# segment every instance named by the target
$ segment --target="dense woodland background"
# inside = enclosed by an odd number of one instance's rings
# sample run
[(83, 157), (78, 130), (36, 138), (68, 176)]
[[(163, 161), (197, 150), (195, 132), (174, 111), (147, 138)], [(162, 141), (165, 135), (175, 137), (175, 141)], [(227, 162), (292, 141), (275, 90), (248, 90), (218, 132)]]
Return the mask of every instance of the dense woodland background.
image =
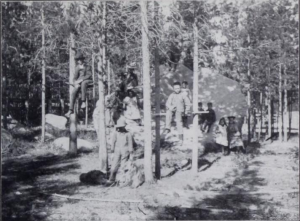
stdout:
[[(141, 53), (142, 47), (140, 9), (138, 2), (117, 2), (107, 1), (106, 6), (106, 24), (103, 28), (102, 15), (102, 4), (98, 2), (75, 2), (71, 3), (55, 2), (50, 2), (26, 4), (22, 2), (10, 2), (2, 3), (2, 35), (3, 111), (4, 116), (10, 115), (17, 120), (29, 125), (39, 125), (41, 121), (41, 105), (42, 61), (45, 60), (46, 86), (45, 84), (47, 112), (62, 114), (60, 98), (67, 104), (69, 98), (67, 85), (63, 82), (68, 82), (69, 74), (69, 62), (70, 36), (74, 35), (75, 46), (76, 50), (82, 51), (88, 59), (90, 65), (96, 64), (100, 50), (97, 39), (100, 34), (106, 35), (104, 44), (106, 48), (106, 65), (110, 63), (111, 72), (110, 91), (114, 90), (116, 76), (125, 70), (127, 65), (132, 62), (136, 62), (139, 79), (142, 81)], [(237, 81), (243, 86), (243, 92), (253, 94), (251, 103), (251, 107), (260, 106), (259, 92), (265, 97), (269, 97), (275, 102), (279, 100), (280, 91), (288, 94), (289, 103), (295, 103), (298, 99), (298, 1), (281, 0), (279, 1), (246, 1), (237, 3), (229, 1), (189, 2), (179, 1), (170, 5), (168, 15), (164, 11), (159, 3), (155, 9), (152, 1), (148, 2), (148, 18), (151, 66), (154, 71), (154, 59), (155, 47), (159, 48), (157, 55), (160, 63), (176, 62), (182, 58), (186, 66), (193, 70), (193, 21), (197, 19), (199, 50), (199, 67), (209, 67), (219, 70), (219, 73)], [(89, 99), (97, 99), (98, 93), (97, 88), (93, 93), (91, 89)], [(45, 45), (42, 45), (42, 32), (44, 28)], [(42, 24), (41, 9), (44, 14), (44, 25)], [(29, 105), (26, 109), (25, 102)]]

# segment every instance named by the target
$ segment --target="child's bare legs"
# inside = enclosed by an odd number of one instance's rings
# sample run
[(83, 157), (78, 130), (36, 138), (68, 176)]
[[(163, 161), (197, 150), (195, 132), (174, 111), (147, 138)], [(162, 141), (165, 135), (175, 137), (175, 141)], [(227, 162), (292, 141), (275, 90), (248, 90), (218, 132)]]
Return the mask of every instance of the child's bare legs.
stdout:
[(80, 89), (80, 85), (78, 83), (74, 88), (72, 92), (71, 97), (70, 103), (69, 110), (67, 114), (64, 115), (69, 118), (70, 116), (74, 111), (74, 107), (76, 100), (77, 95)]
[(86, 100), (86, 94), (87, 88), (89, 85), (89, 84), (93, 83), (93, 80), (84, 80), (81, 84), (81, 89), (82, 99), (82, 103), (81, 108), (85, 108), (86, 106), (85, 102)]

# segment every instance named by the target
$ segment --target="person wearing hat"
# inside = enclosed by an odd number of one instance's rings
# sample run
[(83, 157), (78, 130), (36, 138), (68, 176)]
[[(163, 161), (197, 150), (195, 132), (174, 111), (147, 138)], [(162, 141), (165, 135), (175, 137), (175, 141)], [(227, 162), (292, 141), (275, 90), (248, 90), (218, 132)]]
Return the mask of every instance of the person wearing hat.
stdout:
[(132, 63), (128, 66), (128, 70), (129, 71), (125, 72), (126, 78), (125, 80), (126, 84), (126, 89), (130, 88), (134, 88), (134, 87), (138, 86), (138, 79), (136, 74), (134, 73), (135, 65), (136, 64)]
[(229, 149), (231, 149), (229, 150), (236, 149), (240, 152), (241, 150), (244, 154), (245, 152), (245, 150), (242, 138), (242, 134), (238, 127), (237, 123), (235, 121), (236, 116), (229, 116), (228, 119), (229, 119), (229, 123), (227, 129), (228, 137)]
[(126, 124), (125, 119), (122, 115), (117, 119), (116, 126), (116, 130), (113, 135), (112, 138), (111, 145), (111, 149), (113, 153), (113, 161), (111, 165), (110, 173), (109, 182), (115, 182), (116, 177), (118, 170), (120, 166), (125, 164), (128, 160), (128, 159), (132, 160), (133, 159), (132, 154), (134, 150), (133, 149), (133, 138), (130, 132), (128, 132), (125, 128)]
[(86, 65), (84, 62), (85, 58), (84, 57), (81, 53), (79, 53), (75, 56), (75, 60), (77, 64), (77, 65), (75, 69), (75, 72), (73, 80), (73, 91), (72, 91), (70, 103), (69, 110), (65, 115), (68, 119), (70, 116), (74, 111), (74, 107), (78, 93), (81, 89), (81, 95), (82, 103), (81, 108), (85, 108), (86, 106), (85, 102), (86, 98), (86, 91), (89, 84), (93, 83), (92, 77), (92, 73), (90, 68), (86, 67)]

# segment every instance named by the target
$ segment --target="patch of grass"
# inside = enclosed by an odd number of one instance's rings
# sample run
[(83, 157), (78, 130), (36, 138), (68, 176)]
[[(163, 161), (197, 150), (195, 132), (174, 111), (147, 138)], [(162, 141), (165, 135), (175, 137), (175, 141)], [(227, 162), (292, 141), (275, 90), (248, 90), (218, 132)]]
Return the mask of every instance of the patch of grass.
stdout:
[(35, 149), (34, 143), (24, 140), (19, 139), (15, 139), (4, 149), (2, 149), (2, 155), (4, 158), (9, 157), (14, 157), (27, 153), (28, 149), (29, 150)]

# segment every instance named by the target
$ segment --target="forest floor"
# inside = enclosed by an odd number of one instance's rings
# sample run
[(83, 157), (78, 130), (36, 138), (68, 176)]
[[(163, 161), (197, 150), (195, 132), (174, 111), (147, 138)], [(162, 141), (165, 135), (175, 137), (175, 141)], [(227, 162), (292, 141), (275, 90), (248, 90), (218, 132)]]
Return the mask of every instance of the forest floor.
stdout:
[[(144, 184), (138, 188), (124, 187), (107, 187), (82, 184), (79, 180), (80, 174), (97, 169), (98, 155), (96, 150), (89, 153), (81, 153), (75, 158), (71, 158), (64, 154), (59, 154), (49, 147), (49, 143), (44, 145), (34, 142), (30, 143), (33, 147), (24, 154), (12, 157), (2, 157), (2, 214), (3, 220), (93, 220), (219, 220), (299, 220), (299, 146), (298, 137), (293, 137), (286, 143), (275, 141), (267, 143), (263, 142), (250, 144), (245, 155), (232, 153), (228, 156), (223, 156), (221, 151), (213, 148), (205, 150), (199, 159), (199, 171), (197, 177), (193, 177), (190, 169), (180, 170), (169, 176), (165, 177), (153, 184)], [(161, 150), (162, 165), (166, 162), (179, 162), (185, 159), (191, 159), (192, 155), (191, 144), (190, 140), (185, 140), (183, 147), (178, 147), (174, 144)], [(185, 134), (191, 134), (191, 130), (185, 130)], [(130, 200), (138, 202), (125, 202)], [(64, 198), (72, 197), (77, 199)]]

